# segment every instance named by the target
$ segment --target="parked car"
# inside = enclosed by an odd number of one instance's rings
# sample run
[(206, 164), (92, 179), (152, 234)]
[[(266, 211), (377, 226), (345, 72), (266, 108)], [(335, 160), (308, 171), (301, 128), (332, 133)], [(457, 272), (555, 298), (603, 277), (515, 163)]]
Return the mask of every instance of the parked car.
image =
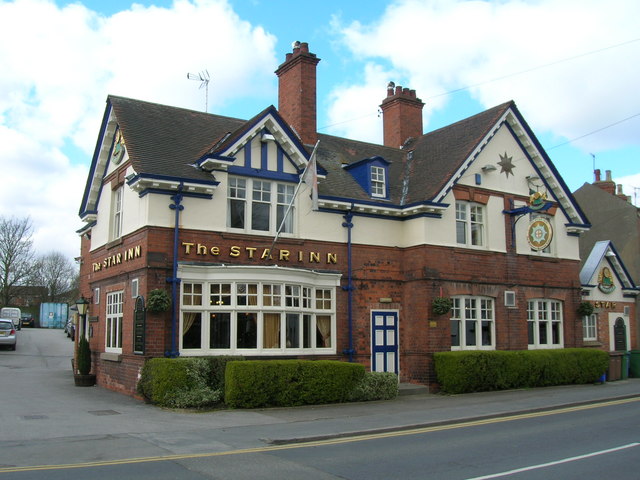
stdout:
[(35, 325), (35, 320), (32, 315), (31, 313), (25, 313), (27, 312), (21, 314), (23, 315), (20, 318), (21, 326), (24, 327), (34, 327)]
[(17, 341), (16, 336), (16, 328), (12, 320), (8, 318), (0, 318), (0, 346), (8, 346), (12, 350), (16, 350), (16, 345)]
[(68, 320), (64, 328), (64, 332), (66, 333), (67, 337), (71, 338), (71, 340), (74, 340), (75, 334), (75, 326), (72, 321), (73, 320)]

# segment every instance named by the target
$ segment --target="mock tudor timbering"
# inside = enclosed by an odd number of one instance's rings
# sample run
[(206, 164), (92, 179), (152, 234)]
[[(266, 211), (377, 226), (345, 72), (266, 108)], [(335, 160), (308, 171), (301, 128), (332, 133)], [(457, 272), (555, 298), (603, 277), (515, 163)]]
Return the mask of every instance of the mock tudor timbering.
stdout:
[[(82, 244), (81, 293), (92, 300), (88, 323), (81, 330), (89, 334), (98, 384), (133, 395), (138, 372), (147, 357), (164, 356), (242, 355), (248, 358), (324, 358), (359, 362), (372, 370), (396, 372), (402, 381), (434, 385), (433, 352), (452, 350), (503, 350), (577, 347), (583, 344), (582, 321), (576, 312), (580, 299), (578, 235), (590, 225), (516, 106), (510, 101), (439, 130), (422, 133), (422, 104), (415, 91), (390, 84), (381, 105), (384, 115), (384, 146), (317, 133), (316, 120), (316, 66), (319, 60), (306, 43), (296, 43), (276, 72), (279, 79), (278, 109), (270, 106), (243, 120), (109, 95), (80, 211)], [(172, 307), (163, 313), (135, 311), (155, 288), (172, 292)], [(433, 312), (436, 297), (451, 298), (454, 307), (447, 314)]]

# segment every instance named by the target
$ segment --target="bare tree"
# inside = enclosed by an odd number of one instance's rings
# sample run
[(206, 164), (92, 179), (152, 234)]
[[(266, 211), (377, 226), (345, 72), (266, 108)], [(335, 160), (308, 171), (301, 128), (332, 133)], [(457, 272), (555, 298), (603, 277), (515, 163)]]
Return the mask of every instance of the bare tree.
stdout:
[(16, 286), (25, 285), (33, 272), (34, 264), (34, 257), (32, 237), (32, 223), (28, 217), (20, 218), (10, 218), (0, 217), (0, 303), (5, 306), (9, 305), (15, 294)]
[(72, 260), (66, 257), (61, 252), (53, 251), (38, 258), (35, 271), (31, 281), (32, 285), (40, 285), (47, 288), (47, 298), (43, 299), (44, 302), (66, 302), (75, 300), (75, 294), (74, 287), (76, 286), (78, 273), (75, 265)]

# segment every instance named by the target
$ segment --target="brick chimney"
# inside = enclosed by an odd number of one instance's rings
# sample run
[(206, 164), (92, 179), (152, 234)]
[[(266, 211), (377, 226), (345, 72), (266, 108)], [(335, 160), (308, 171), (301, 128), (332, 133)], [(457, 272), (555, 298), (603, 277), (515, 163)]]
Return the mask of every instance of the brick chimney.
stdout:
[(281, 64), (275, 72), (279, 79), (278, 100), (278, 110), (285, 120), (297, 133), (305, 144), (313, 145), (317, 142), (316, 97), (316, 67), (320, 60), (315, 54), (309, 52), (308, 43), (295, 42), (292, 53), (287, 53), (285, 62)]
[(420, 99), (416, 97), (416, 92), (407, 88), (403, 88), (390, 82), (387, 87), (387, 96), (382, 102), (381, 107), (383, 114), (384, 145), (390, 147), (399, 148), (411, 137), (417, 137), (423, 135), (422, 111), (424, 104)]
[(611, 170), (605, 170), (606, 176), (605, 180), (601, 180), (601, 174), (598, 168), (595, 172), (595, 181), (593, 185), (596, 186), (612, 195), (616, 195), (616, 184), (612, 181)]

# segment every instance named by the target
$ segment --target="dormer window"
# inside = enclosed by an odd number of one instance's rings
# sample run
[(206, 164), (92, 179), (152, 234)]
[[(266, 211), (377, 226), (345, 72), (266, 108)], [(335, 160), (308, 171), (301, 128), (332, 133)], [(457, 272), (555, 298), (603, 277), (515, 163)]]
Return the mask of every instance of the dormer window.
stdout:
[(371, 182), (371, 197), (386, 197), (386, 173), (385, 168), (377, 166), (371, 166), (370, 176)]
[(357, 161), (342, 168), (348, 171), (367, 194), (374, 199), (388, 199), (388, 167), (390, 162), (379, 156), (373, 157)]

